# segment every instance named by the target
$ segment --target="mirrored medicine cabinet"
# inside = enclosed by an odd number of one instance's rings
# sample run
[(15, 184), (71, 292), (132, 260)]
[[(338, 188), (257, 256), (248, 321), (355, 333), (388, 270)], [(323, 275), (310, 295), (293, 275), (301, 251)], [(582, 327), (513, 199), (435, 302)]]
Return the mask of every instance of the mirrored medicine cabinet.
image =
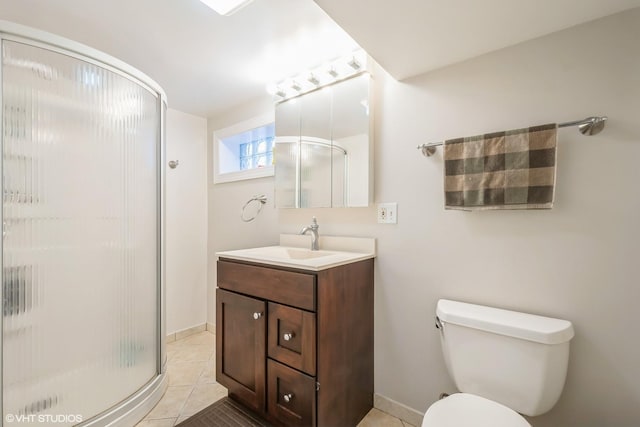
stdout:
[(370, 204), (373, 188), (372, 114), (370, 100), (371, 75), (366, 72), (356, 76), (313, 91), (300, 96), (277, 103), (275, 107), (275, 203), (277, 208), (360, 207), (365, 207)]

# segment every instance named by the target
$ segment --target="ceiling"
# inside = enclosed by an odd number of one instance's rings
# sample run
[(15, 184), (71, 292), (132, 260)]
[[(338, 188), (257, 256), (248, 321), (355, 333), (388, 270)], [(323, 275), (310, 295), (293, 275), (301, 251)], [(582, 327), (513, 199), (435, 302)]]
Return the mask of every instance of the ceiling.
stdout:
[[(350, 52), (357, 47), (356, 41), (394, 77), (401, 79), (623, 10), (640, 6), (640, 0), (541, 0), (531, 1), (495, 0), (348, 0), (256, 0), (232, 16), (220, 16), (197, 0), (0, 0), (0, 19), (38, 28), (85, 44), (114, 56), (134, 66), (159, 83), (167, 93), (170, 108), (206, 117), (211, 117), (265, 95), (267, 85)], [(351, 34), (344, 32), (327, 14)]]
[(640, 6), (640, 0), (545, 0), (525, 1), (503, 0), (344, 0), (315, 0), (328, 14), (352, 36), (378, 63), (396, 79), (400, 80), (467, 59), (618, 12)]
[(38, 28), (82, 43), (109, 54), (139, 69), (160, 84), (167, 94), (169, 107), (205, 117), (212, 117), (234, 107), (267, 95), (266, 86), (328, 61), (347, 54), (359, 46), (311, 0), (257, 0), (231, 16), (221, 16), (197, 0), (0, 0), (0, 19)]

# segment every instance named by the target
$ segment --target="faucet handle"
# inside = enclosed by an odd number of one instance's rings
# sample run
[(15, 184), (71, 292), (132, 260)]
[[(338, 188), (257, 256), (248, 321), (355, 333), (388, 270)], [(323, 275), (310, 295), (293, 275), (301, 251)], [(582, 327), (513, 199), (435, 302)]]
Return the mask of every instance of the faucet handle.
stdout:
[(312, 228), (317, 229), (319, 226), (317, 222), (317, 220), (315, 216), (312, 216), (312, 225), (311, 223)]

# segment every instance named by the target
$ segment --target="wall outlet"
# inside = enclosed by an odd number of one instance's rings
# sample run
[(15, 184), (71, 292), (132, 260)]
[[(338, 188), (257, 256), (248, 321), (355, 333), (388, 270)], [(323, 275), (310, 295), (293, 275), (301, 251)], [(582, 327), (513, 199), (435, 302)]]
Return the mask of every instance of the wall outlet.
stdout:
[(397, 203), (393, 203), (379, 203), (377, 207), (377, 215), (378, 223), (390, 223), (397, 224)]

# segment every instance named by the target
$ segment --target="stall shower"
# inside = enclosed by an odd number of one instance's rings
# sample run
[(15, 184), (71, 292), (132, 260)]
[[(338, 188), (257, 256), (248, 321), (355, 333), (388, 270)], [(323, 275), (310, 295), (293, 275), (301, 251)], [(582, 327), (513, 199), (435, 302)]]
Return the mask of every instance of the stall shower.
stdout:
[(156, 83), (126, 64), (80, 44), (9, 23), (0, 23), (2, 100), (2, 281), (1, 400), (4, 425), (132, 425), (158, 401), (167, 384), (164, 372), (163, 219), (163, 146), (166, 97)]

